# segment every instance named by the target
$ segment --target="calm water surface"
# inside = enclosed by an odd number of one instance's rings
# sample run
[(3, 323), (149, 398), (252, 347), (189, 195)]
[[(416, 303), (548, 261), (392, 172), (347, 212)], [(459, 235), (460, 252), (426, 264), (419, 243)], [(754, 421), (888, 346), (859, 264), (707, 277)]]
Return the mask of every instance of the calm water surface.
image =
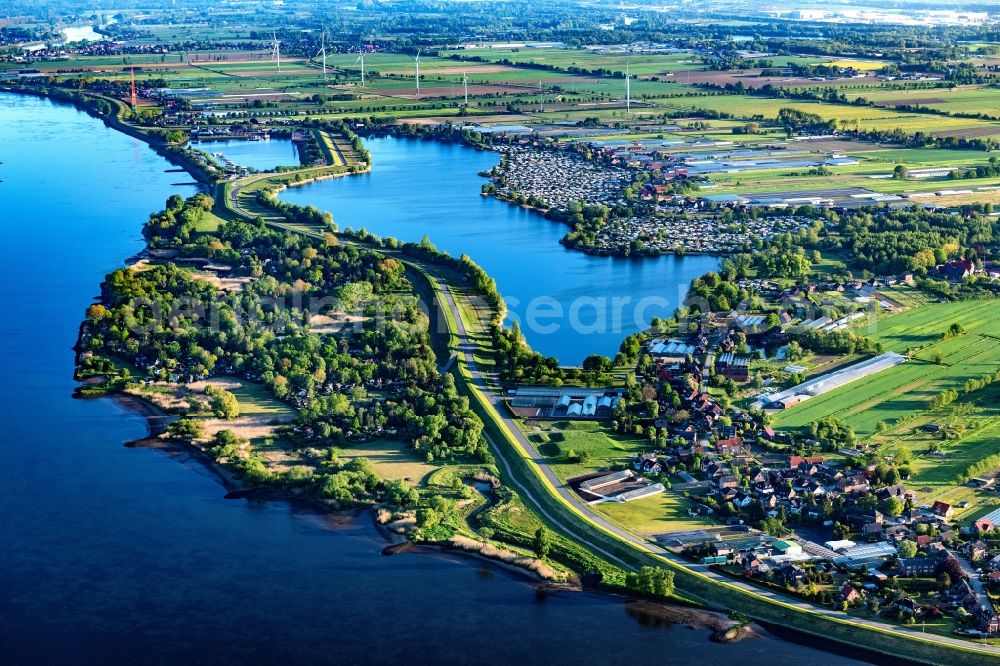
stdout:
[(65, 27), (61, 30), (67, 42), (89, 41), (99, 41), (105, 38), (101, 34), (95, 31), (91, 25), (77, 26)]
[(252, 141), (230, 140), (208, 141), (192, 144), (197, 148), (211, 154), (219, 153), (239, 165), (263, 171), (272, 170), (280, 166), (298, 166), (300, 162), (297, 150), (294, 143), (287, 139), (272, 139), (265, 141)]
[(109, 400), (72, 401), (72, 351), (79, 321), (104, 275), (141, 248), (140, 223), (172, 193), (191, 194), (194, 190), (170, 186), (179, 179), (167, 163), (142, 144), (73, 109), (34, 98), (0, 95), (0, 293), (7, 310), (0, 322), (0, 355), (6, 374), (0, 389), (4, 428), (0, 451), (0, 634), (4, 664), (173, 662), (198, 663), (483, 663), (649, 663), (700, 664), (730, 661), (834, 665), (854, 663), (849, 659), (771, 638), (728, 647), (708, 642), (703, 631), (644, 626), (627, 614), (621, 601), (591, 594), (555, 596), (540, 605), (526, 583), (467, 561), (414, 555), (380, 557), (381, 544), (367, 522), (331, 531), (317, 518), (281, 506), (222, 500), (224, 490), (204, 467), (148, 450), (123, 448), (122, 442), (144, 435), (144, 423)]
[(365, 140), (373, 156), (373, 169), (367, 174), (322, 181), (284, 191), (282, 199), (331, 211), (340, 227), (364, 228), (380, 236), (392, 236), (405, 241), (419, 241), (426, 234), (436, 246), (456, 256), (466, 253), (497, 280), (498, 287), (533, 348), (568, 364), (577, 363), (593, 352), (614, 356), (623, 338), (641, 328), (655, 316), (668, 317), (683, 300), (692, 279), (718, 267), (718, 259), (706, 256), (623, 259), (590, 256), (563, 248), (558, 241), (570, 229), (532, 212), (479, 194), (486, 180), (476, 174), (498, 164), (498, 154), (440, 142), (386, 137)]

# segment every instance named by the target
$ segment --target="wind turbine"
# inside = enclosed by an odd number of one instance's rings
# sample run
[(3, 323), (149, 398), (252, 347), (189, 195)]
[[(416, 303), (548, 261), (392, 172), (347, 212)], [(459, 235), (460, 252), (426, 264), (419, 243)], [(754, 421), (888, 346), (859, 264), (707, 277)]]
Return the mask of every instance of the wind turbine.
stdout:
[(630, 93), (630, 82), (629, 65), (630, 64), (626, 63), (626, 71), (625, 75), (626, 89), (626, 101), (627, 113), (631, 114), (630, 113), (630, 104), (631, 100)]
[(464, 104), (467, 108), (468, 104), (468, 81), (467, 76), (465, 72), (463, 72), (463, 77), (464, 99)]
[(365, 87), (365, 76), (364, 57), (365, 53), (364, 49), (364, 45), (359, 45), (359, 56), (355, 63), (356, 64), (360, 63), (361, 69), (361, 87)]
[(279, 73), (280, 71), (280, 41), (277, 39), (275, 31), (272, 31), (272, 45), (271, 54), (276, 64), (276, 68)]
[(420, 74), (419, 65), (420, 49), (418, 48), (414, 59), (415, 65), (416, 96), (419, 97), (420, 95)]
[(327, 55), (325, 47), (325, 28), (321, 35), (321, 47), (317, 55), (320, 55), (322, 59), (322, 66), (323, 78), (325, 82), (327, 79)]

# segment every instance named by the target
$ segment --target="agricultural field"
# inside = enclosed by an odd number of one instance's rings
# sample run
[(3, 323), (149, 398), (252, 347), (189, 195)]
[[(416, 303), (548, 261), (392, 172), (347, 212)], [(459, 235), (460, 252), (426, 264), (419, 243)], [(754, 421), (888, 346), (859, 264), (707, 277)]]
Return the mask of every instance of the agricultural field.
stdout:
[[(969, 487), (960, 482), (971, 466), (1000, 451), (1000, 385), (995, 382), (977, 390), (967, 391), (966, 380), (993, 377), (1000, 369), (1000, 322), (996, 317), (996, 307), (989, 301), (979, 301), (929, 304), (917, 296), (912, 297), (913, 309), (878, 319), (874, 325), (858, 331), (882, 341), (887, 350), (911, 354), (911, 360), (866, 379), (808, 400), (797, 407), (776, 413), (776, 427), (783, 430), (800, 430), (819, 418), (832, 416), (846, 423), (872, 447), (893, 454), (904, 448), (908, 453), (911, 474), (906, 486), (914, 490), (923, 504), (938, 500), (958, 506), (958, 518), (965, 523), (999, 502), (995, 491)], [(942, 406), (933, 406), (931, 400), (950, 390), (955, 392), (955, 400)], [(956, 322), (967, 332), (945, 340), (941, 334)], [(889, 296), (905, 298), (904, 291), (913, 296), (913, 290), (900, 290)]]
[[(969, 201), (990, 200), (991, 190), (1000, 184), (1000, 179), (951, 180), (948, 176), (918, 177), (919, 170), (938, 169), (961, 169), (985, 164), (990, 156), (982, 151), (929, 148), (905, 148), (847, 141), (784, 143), (773, 139), (769, 142), (756, 136), (756, 141), (743, 141), (742, 145), (784, 145), (788, 151), (811, 151), (818, 161), (835, 152), (858, 160), (858, 164), (828, 167), (825, 174), (810, 175), (807, 168), (766, 168), (728, 173), (713, 173), (711, 194), (758, 194), (776, 191), (806, 191), (839, 188), (864, 188), (875, 192), (904, 196), (958, 189), (976, 191), (973, 195), (964, 197), (960, 204)], [(892, 178), (893, 170), (898, 163), (906, 166), (914, 175), (905, 179)]]
[(892, 90), (886, 89), (869, 92), (859, 96), (888, 108), (899, 105), (919, 106), (951, 113), (974, 114), (984, 114), (995, 117), (1000, 115), (1000, 89), (968, 85), (970, 86), (940, 87), (925, 89)]
[[(905, 447), (912, 458), (908, 465), (913, 472), (907, 486), (914, 489), (924, 503), (936, 500), (945, 501), (959, 508), (957, 518), (964, 523), (996, 506), (1000, 501), (995, 490), (985, 490), (960, 483), (970, 466), (998, 452), (1000, 437), (1000, 411), (997, 406), (1000, 395), (1000, 387), (992, 386), (972, 394), (961, 396), (958, 401), (945, 407), (925, 412), (875, 438), (873, 442), (892, 452)], [(929, 432), (928, 427), (941, 428), (941, 432)]]
[[(528, 435), (544, 458), (560, 478), (565, 480), (602, 469), (615, 464), (629, 463), (638, 454), (652, 447), (648, 441), (613, 433), (606, 424), (589, 421), (556, 421), (552, 422), (534, 422), (522, 424), (522, 430)], [(577, 458), (569, 460), (567, 454), (575, 451)]]
[[(873, 329), (860, 331), (882, 342), (887, 350), (911, 355), (911, 360), (868, 378), (811, 399), (796, 407), (778, 412), (775, 417), (777, 426), (786, 429), (800, 429), (820, 418), (832, 416), (852, 426), (858, 435), (865, 437), (873, 435), (882, 421), (891, 427), (904, 423), (929, 407), (930, 400), (947, 390), (962, 392), (966, 380), (994, 374), (1000, 366), (1000, 324), (995, 315), (995, 307), (988, 300), (928, 305), (878, 320)], [(953, 323), (959, 323), (967, 330), (964, 334), (942, 340), (942, 335)]]
[(687, 510), (689, 502), (670, 492), (667, 492), (625, 503), (605, 502), (593, 506), (613, 521), (645, 535), (652, 535), (671, 532), (694, 530), (719, 525), (711, 517), (699, 516), (689, 516)]
[(665, 54), (626, 54), (622, 52), (565, 48), (525, 48), (521, 49), (499, 48), (469, 48), (440, 52), (444, 56), (456, 56), (460, 58), (481, 58), (495, 62), (525, 63), (541, 65), (567, 70), (573, 68), (588, 70), (602, 69), (624, 73), (627, 62), (631, 74), (638, 76), (660, 76), (673, 72), (691, 70), (704, 70), (705, 66), (697, 55), (688, 52)]
[(714, 94), (710, 95), (692, 96), (658, 101), (656, 105), (677, 110), (703, 110), (735, 114), (742, 118), (751, 119), (757, 117), (768, 119), (776, 118), (781, 108), (792, 108), (803, 112), (816, 114), (825, 120), (835, 120), (840, 128), (890, 131), (898, 128), (908, 133), (921, 131), (943, 136), (964, 136), (975, 130), (975, 136), (988, 136), (1000, 133), (1000, 122), (912, 113), (902, 113), (888, 108), (824, 103), (742, 95), (735, 101), (733, 95)]

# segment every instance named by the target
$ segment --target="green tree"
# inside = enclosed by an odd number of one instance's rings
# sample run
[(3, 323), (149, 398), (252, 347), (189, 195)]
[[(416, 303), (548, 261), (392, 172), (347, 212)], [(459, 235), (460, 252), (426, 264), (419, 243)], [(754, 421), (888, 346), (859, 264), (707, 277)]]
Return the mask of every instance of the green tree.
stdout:
[(533, 541), (533, 549), (538, 558), (543, 559), (547, 558), (551, 549), (551, 540), (547, 530), (543, 527), (539, 527), (535, 533)]
[(583, 369), (588, 372), (598, 373), (602, 374), (608, 372), (612, 369), (612, 362), (610, 358), (600, 355), (592, 355), (585, 358), (583, 365)]
[(672, 595), (674, 588), (674, 572), (658, 567), (644, 566), (636, 573), (629, 573), (626, 577), (626, 586), (642, 593), (662, 597), (666, 597)]
[(916, 556), (917, 552), (917, 543), (911, 540), (903, 540), (897, 548), (897, 554), (902, 558), (912, 558)]
[(173, 437), (190, 441), (202, 437), (204, 433), (204, 428), (202, 423), (196, 419), (188, 418), (182, 418), (168, 425), (168, 433)]
[(386, 482), (385, 489), (385, 493), (386, 501), (390, 504), (401, 507), (406, 507), (415, 504), (419, 499), (419, 494), (418, 490), (413, 488), (404, 480), (394, 480)]
[(416, 520), (418, 527), (431, 527), (439, 523), (441, 518), (440, 514), (432, 508), (428, 507), (424, 507), (417, 510), (416, 515)]
[(239, 406), (239, 402), (235, 395), (229, 391), (212, 386), (207, 386), (204, 392), (211, 397), (211, 410), (216, 417), (232, 420), (238, 417), (240, 412)]
[(894, 497), (890, 497), (883, 503), (883, 511), (886, 515), (893, 516), (899, 516), (903, 511), (904, 507), (902, 502), (898, 499)]

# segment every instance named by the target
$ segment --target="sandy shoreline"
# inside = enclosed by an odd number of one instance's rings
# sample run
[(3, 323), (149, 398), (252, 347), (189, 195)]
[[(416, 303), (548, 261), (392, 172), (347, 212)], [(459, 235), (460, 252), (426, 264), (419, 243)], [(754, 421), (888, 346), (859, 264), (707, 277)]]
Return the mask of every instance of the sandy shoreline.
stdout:
[(178, 417), (170, 415), (154, 404), (138, 396), (120, 392), (116, 392), (104, 396), (113, 400), (121, 406), (143, 417), (147, 428), (146, 436), (124, 443), (127, 448), (145, 448), (160, 451), (173, 458), (191, 461), (210, 471), (220, 482), (227, 491), (227, 499), (231, 494), (247, 490), (232, 474), (199, 447), (190, 443), (166, 439), (161, 436), (166, 433), (170, 423)]
[(650, 600), (633, 600), (628, 602), (626, 609), (628, 613), (637, 617), (645, 622), (662, 623), (685, 626), (692, 629), (712, 631), (711, 640), (723, 643), (735, 643), (746, 639), (763, 637), (767, 634), (763, 628), (755, 624), (741, 624), (720, 613), (697, 608), (672, 605)]
[(152, 403), (133, 395), (122, 393), (117, 393), (109, 396), (122, 406), (144, 417), (147, 427), (147, 439), (155, 439), (166, 433), (170, 422), (176, 418), (170, 415)]
[[(146, 448), (162, 452), (180, 462), (197, 464), (212, 473), (226, 490), (225, 499), (243, 499), (263, 501), (280, 501), (297, 508), (307, 508), (323, 516), (324, 528), (333, 530), (353, 525), (366, 514), (375, 532), (386, 546), (380, 551), (385, 555), (413, 554), (423, 556), (458, 558), (469, 563), (478, 562), (532, 584), (537, 595), (542, 596), (550, 592), (583, 592), (581, 585), (553, 583), (543, 579), (533, 571), (471, 551), (438, 543), (415, 544), (387, 530), (379, 524), (373, 511), (362, 507), (346, 510), (334, 510), (321, 504), (298, 499), (276, 492), (247, 488), (221, 465), (195, 445), (161, 438), (173, 417), (155, 405), (137, 396), (115, 392), (107, 396), (122, 406), (144, 417), (147, 425), (147, 436), (125, 443), (129, 448)], [(710, 611), (650, 600), (638, 599), (606, 590), (590, 590), (625, 602), (627, 612), (655, 622), (687, 626), (693, 629), (710, 631), (712, 640), (732, 642), (762, 634), (752, 630), (743, 635), (727, 640), (721, 637), (736, 624), (723, 615)]]

